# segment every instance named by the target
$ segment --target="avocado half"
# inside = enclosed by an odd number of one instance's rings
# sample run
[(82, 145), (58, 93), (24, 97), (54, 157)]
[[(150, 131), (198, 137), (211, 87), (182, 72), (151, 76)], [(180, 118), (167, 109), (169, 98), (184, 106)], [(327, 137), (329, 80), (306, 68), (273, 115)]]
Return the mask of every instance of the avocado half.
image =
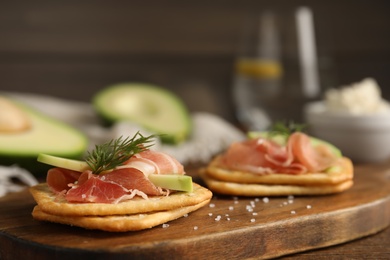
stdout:
[(16, 164), (28, 170), (34, 174), (46, 174), (46, 171), (49, 167), (41, 163), (37, 162), (37, 158), (40, 153), (44, 153), (59, 156), (70, 158), (81, 158), (84, 154), (88, 146), (88, 139), (82, 132), (60, 121), (46, 115), (32, 108), (18, 102), (12, 101), (27, 117), (30, 122), (30, 127), (24, 131), (16, 132), (0, 132), (0, 165), (5, 165), (7, 166)]
[(129, 121), (135, 123), (148, 130), (160, 135), (161, 141), (165, 143), (176, 144), (180, 143), (187, 139), (191, 131), (192, 126), (190, 116), (187, 108), (180, 98), (173, 93), (161, 87), (153, 85), (141, 83), (122, 83), (107, 87), (96, 94), (93, 99), (93, 105), (98, 114), (104, 119), (106, 123), (111, 124), (121, 121)]

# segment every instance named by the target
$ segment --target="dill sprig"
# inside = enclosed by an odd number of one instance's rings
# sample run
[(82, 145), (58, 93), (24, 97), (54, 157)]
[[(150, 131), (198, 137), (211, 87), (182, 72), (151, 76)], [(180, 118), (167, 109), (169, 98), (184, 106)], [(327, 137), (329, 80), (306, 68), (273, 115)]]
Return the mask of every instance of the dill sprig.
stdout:
[(292, 121), (287, 122), (279, 121), (278, 121), (271, 126), (269, 132), (270, 135), (282, 135), (287, 137), (293, 133), (296, 132), (304, 132), (306, 127), (306, 125), (304, 124), (298, 124)]
[(120, 137), (103, 144), (99, 145), (95, 145), (95, 149), (90, 152), (88, 152), (87, 156), (86, 161), (89, 166), (94, 174), (98, 174), (105, 171), (113, 169), (116, 167), (121, 165), (131, 157), (136, 154), (148, 149), (151, 145), (152, 139), (155, 135), (144, 137), (141, 133), (137, 132), (132, 138), (126, 137), (127, 138)]

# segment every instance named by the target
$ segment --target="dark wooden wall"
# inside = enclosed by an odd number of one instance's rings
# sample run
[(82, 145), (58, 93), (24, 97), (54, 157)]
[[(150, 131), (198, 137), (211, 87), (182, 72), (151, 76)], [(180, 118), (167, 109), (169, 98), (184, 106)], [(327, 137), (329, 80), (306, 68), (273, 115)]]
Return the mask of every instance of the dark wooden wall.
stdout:
[(128, 81), (140, 81), (158, 84), (174, 91), (184, 99), (192, 111), (206, 110), (234, 121), (231, 93), (232, 71), (245, 18), (251, 13), (272, 9), (287, 17), (298, 6), (303, 4), (312, 8), (315, 16), (318, 50), (330, 65), (329, 81), (333, 84), (348, 84), (369, 76), (377, 79), (386, 97), (390, 99), (390, 2), (386, 0), (318, 0), (314, 1), (282, 0), (267, 1), (263, 0), (187, 1), (174, 0), (170, 1), (144, 0), (130, 1), (23, 1), (0, 1), (0, 90), (24, 91), (86, 101), (90, 100), (94, 93), (112, 83)]

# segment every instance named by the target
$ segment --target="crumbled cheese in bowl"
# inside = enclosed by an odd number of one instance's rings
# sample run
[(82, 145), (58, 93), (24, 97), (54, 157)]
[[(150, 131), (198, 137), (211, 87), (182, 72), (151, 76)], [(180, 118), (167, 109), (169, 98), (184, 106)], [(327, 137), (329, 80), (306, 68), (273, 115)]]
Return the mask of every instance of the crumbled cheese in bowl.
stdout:
[(379, 86), (375, 80), (371, 78), (365, 78), (361, 82), (355, 83), (349, 86), (345, 86), (338, 89), (332, 89), (328, 90), (325, 94), (325, 104), (328, 111), (332, 112), (349, 113), (358, 115), (379, 113), (388, 112), (390, 111), (390, 105), (387, 101), (382, 98), (381, 94), (381, 90)]

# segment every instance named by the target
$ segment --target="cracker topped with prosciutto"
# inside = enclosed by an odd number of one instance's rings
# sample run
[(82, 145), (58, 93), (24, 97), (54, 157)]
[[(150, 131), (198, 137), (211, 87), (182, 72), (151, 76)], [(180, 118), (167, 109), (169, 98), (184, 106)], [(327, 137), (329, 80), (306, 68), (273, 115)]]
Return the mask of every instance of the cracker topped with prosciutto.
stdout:
[(46, 182), (30, 188), (30, 191), (37, 203), (32, 213), (33, 217), (38, 220), (60, 223), (90, 229), (96, 229), (115, 232), (122, 232), (146, 229), (179, 218), (204, 206), (209, 202), (212, 196), (211, 191), (193, 182), (191, 177), (186, 175), (183, 165), (174, 158), (167, 154), (151, 150), (149, 142), (153, 136), (145, 137), (138, 133), (132, 138), (118, 139), (96, 147), (87, 157), (85, 161), (73, 160), (42, 154), (38, 157), (38, 161), (55, 166), (47, 172)]
[(287, 132), (281, 133), (275, 132), (266, 132), (250, 133), (247, 140), (234, 143), (223, 153), (217, 156), (209, 163), (207, 167), (201, 170), (200, 174), (210, 190), (217, 193), (241, 196), (271, 196), (294, 195), (316, 195), (337, 193), (349, 189), (353, 184), (353, 165), (350, 159), (342, 155), (339, 149), (329, 143), (310, 136), (300, 131)]

